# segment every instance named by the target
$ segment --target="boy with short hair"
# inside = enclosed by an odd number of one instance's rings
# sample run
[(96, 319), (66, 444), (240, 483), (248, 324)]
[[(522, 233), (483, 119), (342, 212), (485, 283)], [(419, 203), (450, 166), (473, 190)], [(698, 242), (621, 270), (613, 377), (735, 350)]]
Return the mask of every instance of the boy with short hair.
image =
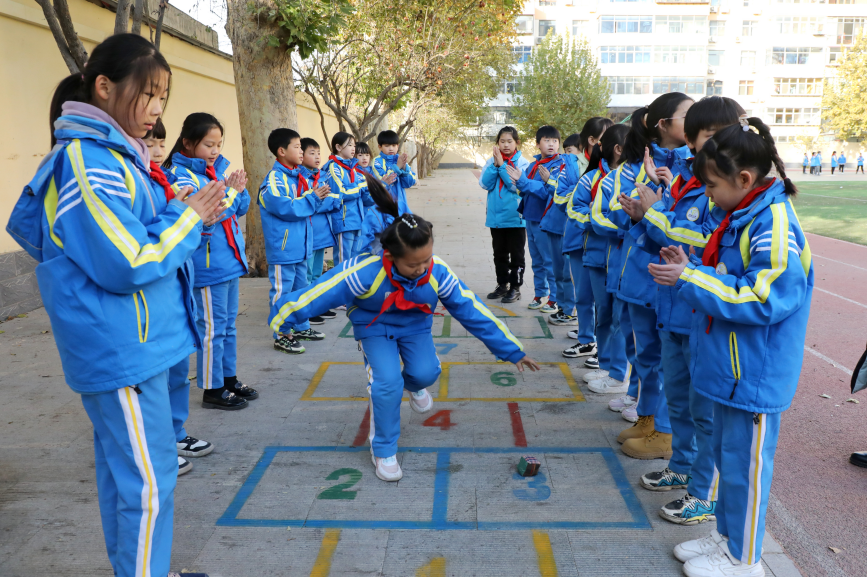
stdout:
[[(271, 132), (268, 139), (268, 145), (276, 160), (272, 169), (266, 176), (259, 190), (257, 200), (261, 208), (260, 212), (271, 284), (269, 323), (277, 313), (275, 305), (282, 296), (307, 286), (307, 260), (312, 257), (313, 237), (312, 217), (320, 208), (324, 211), (336, 209), (340, 201), (329, 195), (330, 189), (327, 185), (317, 186), (302, 175), (300, 166), (304, 157), (299, 134), (292, 129), (280, 128)], [(299, 354), (305, 351), (299, 340), (319, 341), (324, 339), (325, 335), (310, 328), (310, 322), (306, 321), (294, 325), (284, 324), (274, 336), (274, 348), (282, 353)]]
[(571, 154), (577, 156), (582, 153), (580, 147), (580, 134), (576, 133), (573, 133), (564, 140), (563, 144), (564, 154)]
[(416, 184), (416, 177), (412, 169), (407, 163), (409, 156), (405, 153), (399, 154), (399, 145), (400, 141), (397, 133), (391, 130), (385, 130), (378, 134), (377, 139), (380, 155), (373, 162), (373, 175), (381, 180), (397, 202), (399, 214), (411, 213), (406, 198), (406, 189), (410, 188)]

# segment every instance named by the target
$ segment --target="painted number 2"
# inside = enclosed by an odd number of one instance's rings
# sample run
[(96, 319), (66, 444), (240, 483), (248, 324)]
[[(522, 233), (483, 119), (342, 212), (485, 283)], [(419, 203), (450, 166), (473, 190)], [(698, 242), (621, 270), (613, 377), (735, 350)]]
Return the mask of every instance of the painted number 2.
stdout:
[(450, 418), (451, 410), (441, 410), (436, 413), (424, 421), (421, 425), (428, 427), (438, 427), (442, 430), (449, 430), (451, 427), (456, 426), (456, 423), (452, 423)]
[(362, 477), (362, 473), (355, 469), (347, 468), (343, 468), (334, 471), (327, 476), (325, 480), (338, 480), (342, 477), (349, 476), (349, 480), (327, 489), (317, 496), (318, 499), (337, 500), (351, 500), (356, 499), (357, 491), (346, 491), (360, 481)]
[(524, 501), (540, 501), (547, 500), (551, 494), (551, 489), (545, 484), (546, 478), (544, 474), (540, 471), (535, 477), (524, 477), (517, 473), (513, 474), (513, 480), (528, 481), (527, 485), (527, 489), (516, 489), (512, 491), (515, 497)]

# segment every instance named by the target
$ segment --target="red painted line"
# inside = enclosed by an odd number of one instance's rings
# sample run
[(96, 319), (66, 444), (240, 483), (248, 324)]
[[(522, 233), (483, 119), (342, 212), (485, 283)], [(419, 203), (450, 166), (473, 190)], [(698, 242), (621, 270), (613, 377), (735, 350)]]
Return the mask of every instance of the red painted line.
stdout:
[(508, 407), (514, 439), (515, 446), (520, 447), (527, 447), (527, 442), (518, 404), (517, 402), (508, 402)]
[(370, 407), (368, 405), (356, 436), (351, 446), (354, 447), (358, 447), (364, 445), (368, 440), (370, 425)]

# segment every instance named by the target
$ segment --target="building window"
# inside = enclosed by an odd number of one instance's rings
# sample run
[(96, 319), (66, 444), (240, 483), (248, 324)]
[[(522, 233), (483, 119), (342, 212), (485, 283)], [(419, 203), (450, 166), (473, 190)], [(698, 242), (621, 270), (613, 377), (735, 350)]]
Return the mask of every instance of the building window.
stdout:
[(745, 7), (749, 7), (750, 5), (750, 0), (743, 0), (743, 6)]
[(723, 80), (707, 80), (707, 86), (706, 95), (709, 96), (717, 95), (718, 96), (722, 95), (723, 84)]
[(553, 7), (557, 4), (556, 0), (538, 0), (538, 5), (541, 7)]
[(754, 80), (739, 80), (738, 94), (742, 96), (745, 95), (753, 95), (754, 87)]
[(505, 124), (507, 121), (507, 113), (504, 111), (494, 111), (493, 115), (493, 119), (495, 124)]
[(600, 64), (645, 63), (650, 63), (651, 46), (602, 46), (600, 49)]
[(865, 18), (837, 18), (837, 27), (836, 44), (843, 45), (853, 44), (854, 40), (863, 29), (864, 28)]
[(844, 54), (841, 47), (830, 47), (828, 55), (828, 64), (834, 64), (840, 61)]
[(819, 47), (773, 47), (771, 53), (771, 64), (799, 65), (810, 64), (815, 64), (819, 62), (823, 49)]
[(802, 125), (815, 125), (819, 124), (820, 116), (820, 108), (768, 108), (768, 117), (772, 119), (771, 124)]
[(602, 16), (600, 19), (600, 33), (606, 34), (611, 33), (651, 33), (653, 30), (653, 18), (650, 16)]
[(705, 80), (703, 77), (655, 77), (653, 80), (653, 94), (664, 94), (670, 92), (682, 92), (688, 94), (700, 95), (704, 94)]
[(515, 81), (511, 81), (507, 80), (506, 82), (505, 80), (501, 89), (502, 93), (507, 94), (515, 94), (520, 88), (520, 83)]
[(774, 78), (774, 94), (779, 95), (821, 95), (823, 86), (823, 78)]
[[(786, 4), (805, 4), (824, 3), (824, 0), (776, 0), (777, 3)], [(828, 3), (836, 3), (832, 0)]]
[(650, 77), (613, 77), (607, 77), (608, 81), (610, 94), (614, 95), (623, 94), (650, 94)]
[(538, 27), (538, 37), (545, 37), (549, 31), (553, 34), (556, 34), (556, 20), (539, 20)]
[(708, 65), (713, 66), (724, 66), (724, 58), (725, 50), (708, 50)]
[(744, 20), (742, 24), (742, 29), (741, 36), (753, 36), (758, 24), (758, 21)]
[(513, 46), (512, 50), (518, 64), (522, 64), (527, 61), (532, 51), (532, 46)]
[(657, 46), (654, 50), (654, 63), (675, 64), (705, 64), (706, 50), (704, 46)]
[(813, 17), (786, 16), (784, 17), (777, 17), (775, 21), (775, 29), (780, 34), (814, 34), (824, 32), (824, 18), (812, 16)]
[(740, 66), (744, 67), (748, 67), (752, 68), (755, 67), (756, 51), (741, 51), (740, 62)]
[(709, 22), (709, 34), (712, 36), (725, 36), (725, 20), (714, 20)]
[(533, 34), (533, 27), (534, 17), (530, 15), (522, 15), (516, 17), (516, 26), (518, 34)]
[(708, 20), (706, 16), (656, 16), (654, 19), (654, 29), (656, 33), (667, 34), (707, 34), (708, 28)]
[(587, 35), (588, 29), (588, 20), (572, 20), (572, 36)]

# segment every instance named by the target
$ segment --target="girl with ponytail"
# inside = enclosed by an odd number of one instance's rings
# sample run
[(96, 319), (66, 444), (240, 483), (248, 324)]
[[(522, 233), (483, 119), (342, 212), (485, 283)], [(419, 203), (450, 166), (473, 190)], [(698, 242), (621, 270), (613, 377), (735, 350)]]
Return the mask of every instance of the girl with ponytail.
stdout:
[(342, 262), (319, 279), (315, 284), (280, 298), (277, 303), (278, 313), (271, 323), (272, 328), (316, 315), (343, 303), (349, 303), (347, 314), (353, 325), (353, 333), (364, 356), (370, 399), (370, 434), (371, 454), (376, 476), (385, 481), (397, 481), (404, 475), (396, 458), (400, 426), (400, 407), (403, 390), (409, 391), (411, 409), (418, 413), (426, 413), (433, 409), (433, 399), (426, 389), (436, 381), (441, 371), (431, 333), (432, 318), (439, 303), (472, 334), (484, 342), (496, 357), (516, 364), (519, 370), (539, 370), (538, 364), (524, 353), (522, 345), (503, 323), (491, 313), (441, 259), (433, 255), (433, 225), (420, 216), (409, 213), (400, 214), (395, 200), (379, 180), (366, 176), (365, 185), (378, 210), (393, 221), (380, 234), (383, 256), (363, 254)]
[[(685, 575), (763, 575), (760, 559), (781, 414), (793, 401), (801, 370), (814, 277), (809, 247), (790, 200), (797, 191), (787, 176), (768, 128), (760, 119), (742, 116), (737, 124), (718, 131), (696, 155), (695, 172), (715, 206), (713, 210), (720, 223), (709, 238), (701, 258), (687, 255), (681, 246), (668, 246), (660, 252), (666, 264), (650, 264), (650, 271), (658, 284), (675, 287), (678, 297), (695, 309), (690, 336), (694, 388), (714, 402), (713, 441), (715, 465), (719, 471), (719, 505), (716, 510), (717, 529), (710, 537), (677, 545), (675, 555), (684, 562)], [(701, 554), (702, 546), (713, 541), (719, 548), (710, 556)]]

